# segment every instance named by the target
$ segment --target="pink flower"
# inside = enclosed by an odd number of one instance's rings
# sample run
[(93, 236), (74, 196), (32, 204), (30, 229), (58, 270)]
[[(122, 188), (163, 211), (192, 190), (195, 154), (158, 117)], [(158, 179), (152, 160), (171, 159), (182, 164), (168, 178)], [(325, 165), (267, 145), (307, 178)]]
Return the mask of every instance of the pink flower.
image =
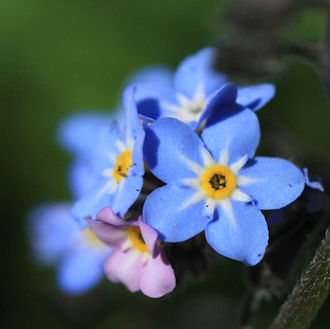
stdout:
[(106, 207), (97, 214), (95, 221), (88, 219), (89, 224), (96, 235), (101, 241), (113, 249), (112, 253), (105, 263), (105, 271), (107, 276), (111, 281), (124, 283), (128, 289), (133, 292), (140, 290), (149, 297), (158, 298), (172, 291), (175, 287), (176, 281), (173, 269), (167, 260), (163, 250), (159, 245), (157, 232), (143, 221), (142, 216), (136, 222), (127, 222), (115, 215), (110, 207)]

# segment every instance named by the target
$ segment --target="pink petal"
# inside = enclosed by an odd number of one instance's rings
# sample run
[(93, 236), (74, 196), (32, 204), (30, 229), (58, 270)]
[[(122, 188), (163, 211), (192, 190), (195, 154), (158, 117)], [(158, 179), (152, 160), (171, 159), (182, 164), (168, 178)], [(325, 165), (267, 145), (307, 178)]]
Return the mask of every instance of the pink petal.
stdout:
[(121, 245), (127, 237), (127, 235), (124, 228), (118, 227), (96, 220), (95, 221), (88, 219), (86, 219), (97, 238), (105, 244), (111, 247), (120, 247)]
[(105, 265), (105, 271), (107, 276), (111, 281), (116, 282), (120, 282), (124, 284), (130, 291), (134, 292), (140, 290), (140, 286), (141, 270), (143, 265), (142, 260), (142, 254), (135, 251), (135, 249), (131, 248), (125, 252), (118, 250), (114, 250), (108, 259)]
[(106, 207), (97, 213), (96, 218), (96, 219), (105, 223), (110, 224), (116, 226), (130, 226), (130, 223), (123, 220), (119, 217), (113, 212), (112, 208), (108, 207)]
[(158, 232), (146, 223), (143, 220), (142, 216), (139, 216), (138, 223), (139, 226), (141, 231), (142, 236), (151, 253), (153, 257), (157, 256), (160, 250), (160, 249), (157, 244), (158, 238)]
[(141, 280), (140, 283), (141, 287), (141, 291), (146, 295), (150, 297), (155, 298), (161, 297), (166, 294), (170, 292), (175, 288), (176, 284), (176, 280), (175, 275), (173, 269), (169, 263), (167, 262), (166, 257), (162, 249), (160, 249), (159, 255), (155, 258), (151, 258), (146, 265), (142, 270)]

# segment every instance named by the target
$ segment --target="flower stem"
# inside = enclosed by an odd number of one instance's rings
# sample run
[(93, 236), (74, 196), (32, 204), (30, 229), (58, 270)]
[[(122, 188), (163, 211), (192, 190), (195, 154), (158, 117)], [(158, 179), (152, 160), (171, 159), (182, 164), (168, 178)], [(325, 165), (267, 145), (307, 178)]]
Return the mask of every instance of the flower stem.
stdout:
[(320, 244), (312, 260), (307, 266), (301, 277), (294, 288), (292, 292), (288, 297), (286, 301), (282, 306), (270, 329), (307, 329), (317, 314), (318, 311), (328, 296), (330, 291), (330, 227), (329, 225), (325, 237)]

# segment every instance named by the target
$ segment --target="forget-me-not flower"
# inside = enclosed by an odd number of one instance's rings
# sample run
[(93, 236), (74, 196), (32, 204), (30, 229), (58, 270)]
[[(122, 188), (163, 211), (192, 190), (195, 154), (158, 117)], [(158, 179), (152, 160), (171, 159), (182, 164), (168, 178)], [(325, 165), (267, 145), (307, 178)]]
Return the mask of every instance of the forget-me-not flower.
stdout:
[(72, 295), (76, 295), (81, 294), (91, 289), (103, 279), (103, 264), (111, 252), (110, 248), (101, 243), (89, 227), (82, 230), (74, 220), (70, 214), (70, 204), (66, 203), (43, 204), (31, 211), (28, 217), (27, 226), (27, 231), (32, 251), (32, 257), (42, 265), (57, 265), (57, 281), (58, 285), (63, 292)]
[(205, 229), (207, 241), (219, 254), (254, 265), (261, 260), (268, 242), (268, 228), (261, 210), (279, 209), (294, 201), (304, 191), (305, 179), (301, 170), (291, 163), (283, 159), (267, 157), (254, 157), (255, 152), (259, 143), (260, 131), (258, 120), (254, 112), (236, 103), (237, 94), (233, 84), (225, 102), (218, 103), (218, 110), (212, 112), (200, 137), (193, 130), (190, 126), (172, 118), (159, 119), (146, 129), (145, 157), (146, 161), (154, 175), (168, 184), (155, 190), (148, 196), (144, 205), (143, 214), (145, 221), (160, 233), (164, 241), (177, 242), (187, 240)]
[(171, 266), (168, 262), (162, 247), (159, 246), (158, 233), (151, 227), (144, 222), (140, 215), (138, 221), (132, 222), (125, 221), (115, 215), (111, 208), (108, 207), (101, 210), (97, 215), (95, 220), (88, 220), (92, 229), (101, 241), (113, 249), (113, 252), (108, 259), (105, 265), (105, 272), (109, 279), (114, 282), (120, 282), (126, 285), (129, 290), (133, 292), (140, 290), (149, 297), (158, 298), (170, 292), (175, 288), (176, 282), (174, 272)]
[[(102, 198), (93, 198), (94, 191), (98, 188), (94, 186), (100, 181), (100, 172), (108, 166), (108, 174), (112, 174), (109, 164), (109, 148), (113, 149), (116, 143), (114, 152), (111, 152), (112, 162), (116, 161), (115, 157), (119, 155), (120, 150), (116, 149), (117, 146), (123, 148), (123, 142), (118, 140), (125, 139), (125, 129), (132, 129), (136, 121), (136, 116), (135, 111), (123, 111), (120, 105), (114, 112), (86, 111), (71, 115), (62, 122), (59, 126), (57, 132), (59, 142), (62, 147), (73, 155), (73, 161), (69, 168), (69, 186), (73, 195), (77, 199), (81, 199), (84, 204), (79, 203), (75, 207), (73, 212), (75, 217), (83, 227), (87, 224), (84, 219), (86, 212), (91, 212), (90, 215), (95, 215), (102, 207), (110, 205), (122, 215), (125, 211), (127, 204), (131, 203), (140, 188), (140, 184), (136, 178), (135, 193), (132, 188), (126, 203), (119, 207), (118, 204), (112, 204), (104, 193)], [(125, 85), (140, 83), (145, 83), (165, 85), (170, 85), (172, 77), (171, 71), (164, 66), (156, 65), (152, 65), (133, 72), (126, 81)], [(125, 173), (120, 173), (120, 175), (116, 175), (117, 179), (114, 183), (119, 182), (123, 183)], [(132, 120), (133, 124), (125, 124), (127, 120)], [(118, 162), (117, 170), (122, 168)], [(112, 184), (113, 189), (116, 184)], [(120, 158), (124, 161), (125, 157)], [(125, 118), (125, 112), (128, 112)], [(141, 134), (139, 127), (138, 132)]]
[[(195, 129), (210, 115), (209, 102), (216, 97), (222, 97), (219, 93), (226, 83), (226, 76), (213, 70), (213, 64), (216, 54), (216, 50), (212, 48), (206, 48), (201, 50), (197, 53), (184, 59), (173, 76), (171, 86), (168, 82), (168, 72), (164, 84), (162, 81), (150, 83), (145, 83), (140, 86), (137, 95), (139, 114), (152, 119), (156, 119), (164, 117), (172, 117), (189, 124)], [(274, 96), (275, 90), (274, 86), (270, 84), (261, 84), (259, 85), (239, 88), (238, 93), (237, 102), (243, 106), (248, 107), (253, 110), (258, 110), (263, 106)]]
[[(73, 216), (83, 225), (87, 225), (84, 219), (88, 216), (95, 217), (96, 213), (106, 206), (111, 206), (116, 213), (123, 216), (139, 195), (142, 187), (143, 181), (142, 176), (144, 172), (144, 165), (142, 152), (144, 137), (144, 131), (137, 114), (134, 98), (134, 87), (130, 87), (124, 93), (123, 100), (125, 111), (125, 124), (123, 127), (116, 122), (109, 124), (107, 128), (96, 130), (94, 138), (88, 149), (83, 152), (84, 156), (80, 156), (83, 160), (79, 162), (75, 162), (71, 176), (73, 186), (78, 186), (77, 191), (86, 191), (74, 204), (72, 210)], [(81, 184), (87, 186), (86, 190)], [(87, 156), (88, 161), (84, 160)]]

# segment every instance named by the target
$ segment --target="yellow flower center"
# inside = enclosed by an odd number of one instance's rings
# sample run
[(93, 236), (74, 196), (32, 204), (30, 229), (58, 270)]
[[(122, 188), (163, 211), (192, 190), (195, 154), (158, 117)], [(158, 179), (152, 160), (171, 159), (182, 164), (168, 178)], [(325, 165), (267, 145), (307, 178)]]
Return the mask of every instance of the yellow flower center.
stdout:
[(140, 228), (136, 226), (132, 226), (128, 228), (127, 233), (129, 238), (132, 243), (133, 247), (142, 252), (149, 252), (149, 250), (142, 236)]
[(84, 237), (88, 244), (98, 247), (99, 247), (103, 246), (102, 242), (98, 239), (94, 232), (88, 227), (87, 228), (83, 230)]
[(220, 199), (225, 198), (231, 195), (232, 191), (236, 188), (236, 176), (226, 167), (218, 164), (206, 169), (205, 170), (201, 177), (201, 184), (203, 189), (206, 193), (208, 197), (211, 197), (216, 199)]
[(128, 172), (130, 168), (132, 165), (132, 154), (131, 150), (126, 150), (121, 153), (117, 158), (117, 160), (115, 166), (113, 170), (113, 175), (114, 179), (118, 182), (127, 177), (128, 176)]

